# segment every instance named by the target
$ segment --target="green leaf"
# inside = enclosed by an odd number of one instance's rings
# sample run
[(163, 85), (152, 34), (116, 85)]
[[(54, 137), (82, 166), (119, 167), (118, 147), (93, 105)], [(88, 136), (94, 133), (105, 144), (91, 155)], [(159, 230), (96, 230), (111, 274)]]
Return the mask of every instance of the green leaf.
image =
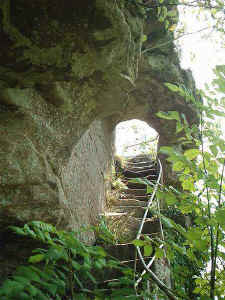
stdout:
[(21, 292), (17, 294), (18, 299), (29, 300), (31, 299), (30, 295), (28, 295), (28, 294), (24, 292)]
[(47, 258), (53, 260), (57, 261), (57, 260), (61, 259), (65, 259), (63, 260), (68, 261), (68, 255), (65, 248), (62, 246), (57, 245), (57, 246), (55, 245), (51, 247), (50, 247), (48, 251), (46, 252), (45, 256), (46, 260)]
[(41, 280), (43, 280), (43, 279), (47, 281), (51, 279), (53, 276), (52, 272), (51, 271), (46, 269), (45, 271), (40, 270), (38, 267), (34, 266), (30, 266), (29, 269), (30, 269), (41, 277)]
[(21, 228), (14, 226), (9, 226), (10, 229), (16, 233), (20, 235), (22, 235), (26, 236), (27, 235), (22, 228)]
[(30, 283), (31, 279), (32, 278), (26, 278), (22, 276), (13, 275), (13, 280), (15, 280), (23, 284), (24, 284), (24, 286)]
[(181, 161), (176, 161), (173, 165), (172, 167), (174, 171), (182, 171), (183, 170), (185, 166), (183, 162)]
[(174, 228), (174, 222), (170, 219), (162, 215), (161, 214), (162, 221), (165, 226), (169, 228)]
[(57, 282), (56, 280), (54, 284), (44, 283), (44, 285), (48, 292), (53, 296), (55, 296), (55, 295), (57, 291)]
[(208, 249), (209, 247), (209, 243), (205, 238), (204, 240), (198, 239), (197, 241), (196, 239), (193, 243), (196, 249), (200, 251), (204, 251)]
[(149, 194), (151, 194), (153, 190), (153, 187), (149, 185), (147, 185), (147, 189), (146, 193)]
[(176, 124), (176, 133), (177, 133), (181, 132), (184, 128), (181, 122), (178, 121)]
[(200, 287), (196, 287), (193, 291), (193, 293), (198, 294), (199, 294), (200, 291), (201, 293), (202, 288)]
[(36, 239), (36, 235), (34, 231), (30, 229), (30, 228), (27, 223), (26, 225), (25, 223), (24, 228), (24, 232), (25, 232), (30, 236), (35, 239)]
[(171, 193), (166, 193), (165, 195), (166, 203), (169, 205), (174, 205), (177, 201), (176, 197)]
[(38, 293), (38, 300), (49, 300), (49, 295), (46, 295), (39, 290)]
[(32, 284), (28, 284), (30, 285), (26, 287), (28, 288), (24, 289), (28, 292), (30, 292), (28, 293), (32, 296), (36, 296), (37, 295), (39, 290), (33, 285)]
[(177, 251), (182, 255), (186, 255), (186, 249), (185, 248), (178, 245), (177, 243), (173, 242), (171, 244), (173, 248)]
[(224, 253), (220, 251), (218, 251), (218, 256), (220, 256), (223, 260), (224, 262), (225, 260), (225, 253)]
[(171, 120), (175, 120), (180, 121), (180, 117), (178, 112), (176, 111), (171, 111), (165, 112), (161, 111), (157, 113), (156, 112), (156, 116), (157, 116), (164, 119)]
[(73, 275), (74, 279), (77, 283), (81, 289), (84, 289), (84, 287), (82, 283), (76, 274), (74, 273)]
[(88, 276), (90, 280), (95, 284), (97, 284), (97, 282), (93, 275), (88, 271), (86, 271), (87, 278)]
[(150, 256), (152, 254), (153, 250), (153, 249), (151, 245), (148, 245), (144, 246), (144, 256)]
[(189, 167), (185, 167), (185, 170), (184, 168), (183, 174), (187, 174), (187, 175), (191, 173), (191, 169)]
[(23, 291), (24, 287), (24, 284), (23, 283), (12, 280), (6, 280), (3, 284), (1, 288), (1, 289), (5, 294), (9, 296), (10, 295), (14, 296), (16, 292), (17, 293)]
[(190, 248), (188, 248), (186, 252), (186, 253), (188, 257), (191, 261), (196, 262), (197, 260), (197, 259), (194, 253), (193, 254), (193, 250)]
[(33, 271), (31, 267), (21, 266), (17, 269), (16, 274), (17, 274), (21, 276), (25, 276), (23, 277), (30, 279), (28, 278), (32, 278), (32, 280), (37, 282), (41, 282), (41, 280), (38, 274), (34, 270)]
[(225, 208), (224, 208), (217, 210), (215, 214), (216, 216), (216, 221), (221, 225), (225, 225)]
[(28, 262), (33, 263), (37, 263), (43, 260), (44, 260), (45, 256), (44, 254), (38, 254), (30, 257), (29, 258)]
[(75, 270), (80, 270), (82, 267), (82, 265), (81, 265), (75, 261), (73, 259), (71, 263), (73, 267)]
[(182, 186), (185, 191), (186, 190), (191, 191), (191, 192), (195, 190), (193, 179), (193, 178), (190, 177), (188, 178), (184, 180), (183, 179)]
[(167, 16), (172, 17), (176, 17), (177, 15), (177, 10), (170, 10), (172, 11), (168, 11)]
[(173, 228), (177, 231), (184, 236), (186, 236), (186, 231), (180, 224), (176, 224), (173, 220), (169, 218), (164, 216), (165, 215), (160, 215), (161, 217), (161, 219), (164, 225), (169, 228)]
[(143, 34), (142, 33), (141, 40), (143, 42), (147, 41), (147, 37), (148, 39), (147, 35)]
[(174, 92), (179, 92), (180, 91), (180, 87), (179, 87), (176, 85), (169, 83), (165, 83), (165, 86), (170, 90)]
[(202, 237), (202, 231), (198, 228), (192, 228), (188, 230), (186, 234), (186, 236), (190, 241), (197, 240), (201, 239)]
[(162, 147), (160, 147), (160, 152), (167, 155), (170, 155), (174, 153), (174, 151), (172, 147), (164, 146)]
[(200, 153), (199, 149), (189, 149), (184, 152), (184, 156), (188, 158), (190, 160), (192, 160), (196, 158)]
[(132, 244), (135, 244), (133, 245), (137, 246), (141, 247), (146, 245), (146, 242), (142, 240), (136, 240), (138, 239), (134, 240), (133, 239)]
[(160, 248), (157, 248), (155, 254), (156, 258), (163, 258), (164, 256), (164, 250)]
[(98, 247), (96, 247), (98, 255), (103, 256), (101, 257), (106, 257), (107, 255), (106, 251), (101, 247), (96, 246)]
[(129, 182), (134, 183), (148, 184), (142, 179), (140, 178), (133, 178), (135, 179), (130, 179)]

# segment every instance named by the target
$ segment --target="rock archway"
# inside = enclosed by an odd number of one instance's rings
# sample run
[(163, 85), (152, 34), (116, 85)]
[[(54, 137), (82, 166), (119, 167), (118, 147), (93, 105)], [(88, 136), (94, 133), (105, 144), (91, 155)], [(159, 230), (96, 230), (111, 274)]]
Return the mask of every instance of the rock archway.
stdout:
[[(155, 11), (149, 19), (143, 18), (142, 12), (130, 1), (97, 0), (93, 1), (47, 1), (5, 0), (0, 5), (1, 22), (0, 37), (1, 46), (0, 63), (0, 159), (1, 163), (0, 176), (0, 232), (4, 233), (8, 225), (28, 222), (35, 219), (55, 223), (59, 228), (74, 229), (94, 223), (98, 214), (102, 210), (107, 184), (107, 179), (111, 166), (114, 128), (119, 122), (135, 118), (145, 121), (160, 134), (159, 145), (176, 145), (175, 124), (157, 118), (155, 114), (160, 110), (165, 111), (174, 110), (185, 113), (190, 124), (198, 122), (196, 113), (191, 105), (186, 103), (184, 98), (168, 90), (163, 83), (167, 82), (183, 84), (193, 91), (195, 87), (190, 73), (181, 69), (172, 41), (172, 33), (164, 31), (164, 25), (157, 20)], [(148, 39), (143, 46), (143, 34), (154, 37)], [(87, 241), (91, 242), (94, 238), (85, 234)], [(155, 51), (141, 51), (153, 47)], [(166, 42), (166, 47), (156, 46)]]

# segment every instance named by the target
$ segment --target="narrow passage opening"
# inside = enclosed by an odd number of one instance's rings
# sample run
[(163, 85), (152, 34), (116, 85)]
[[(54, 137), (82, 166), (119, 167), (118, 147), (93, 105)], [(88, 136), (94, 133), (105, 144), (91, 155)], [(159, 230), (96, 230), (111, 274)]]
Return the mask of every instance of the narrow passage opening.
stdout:
[(130, 157), (139, 155), (143, 154), (147, 154), (151, 155), (153, 159), (156, 157), (157, 149), (158, 137), (158, 133), (145, 122), (135, 119), (126, 121), (120, 123), (116, 126), (115, 141), (115, 151), (117, 156), (126, 157)]

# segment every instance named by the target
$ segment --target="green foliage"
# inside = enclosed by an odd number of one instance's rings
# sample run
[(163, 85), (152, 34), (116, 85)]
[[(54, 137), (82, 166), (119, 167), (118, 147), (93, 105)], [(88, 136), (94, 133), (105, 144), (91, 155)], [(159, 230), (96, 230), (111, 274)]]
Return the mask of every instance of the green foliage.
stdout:
[[(204, 266), (204, 256), (201, 252), (196, 250), (192, 251), (186, 247), (185, 242), (185, 237), (177, 231), (172, 228), (167, 228), (165, 238), (167, 242), (167, 254), (170, 260), (171, 275), (172, 285), (175, 292), (181, 292), (181, 288), (183, 293), (193, 300), (198, 299), (198, 295), (193, 293), (197, 285), (194, 279), (200, 277)], [(170, 213), (170, 218), (176, 217), (179, 212), (175, 210), (172, 215)], [(169, 213), (167, 211), (165, 214)]]
[(217, 0), (197, 1), (191, 2), (187, 1), (169, 0), (146, 1), (144, 0), (126, 0), (126, 2), (135, 5), (138, 14), (143, 17), (147, 17), (153, 10), (155, 15), (156, 14), (159, 21), (164, 24), (166, 30), (174, 31), (175, 27), (172, 25), (177, 24), (178, 20), (177, 5), (182, 6), (188, 9), (194, 7), (196, 11), (200, 14), (203, 9), (207, 10), (211, 16), (211, 17), (215, 22), (213, 28), (220, 32), (225, 33), (224, 26), (224, 20), (225, 20), (224, 16), (225, 12), (224, 7), (224, 0)]
[(160, 24), (161, 22), (163, 26), (167, 31), (168, 29), (172, 31), (174, 30), (173, 24), (178, 22), (178, 13), (176, 7), (176, 4), (179, 2), (173, 0), (173, 4), (175, 4), (175, 5), (171, 5), (167, 0), (160, 0), (155, 3), (156, 2), (150, 3), (146, 3), (146, 1), (142, 0), (127, 0), (127, 3), (134, 5), (136, 9), (136, 13), (143, 18), (154, 17), (156, 16)]
[[(177, 126), (176, 133), (183, 136), (177, 139), (181, 142), (179, 147), (161, 147), (160, 152), (167, 156), (167, 160), (171, 163), (172, 169), (176, 174), (179, 182), (180, 189), (163, 188), (158, 192), (157, 197), (166, 199), (169, 210), (174, 209), (178, 215), (191, 218), (191, 227), (184, 224), (180, 225), (178, 221), (167, 216), (161, 216), (164, 226), (169, 234), (166, 240), (168, 256), (171, 260), (174, 282), (174, 289), (188, 299), (213, 299), (217, 296), (221, 299), (225, 299), (224, 288), (220, 288), (225, 285), (225, 274), (224, 270), (225, 260), (224, 250), (225, 208), (225, 182), (224, 178), (225, 160), (225, 144), (223, 134), (216, 117), (225, 117), (225, 104), (222, 96), (215, 100), (215, 94), (208, 89), (207, 95), (200, 91), (197, 99), (186, 87), (167, 83), (166, 86), (172, 91), (178, 93), (194, 106), (198, 112), (200, 126), (189, 125), (185, 116), (175, 111), (163, 112), (158, 112), (157, 116), (166, 120), (176, 122)], [(225, 92), (225, 66), (219, 66), (214, 70), (217, 77), (213, 82), (220, 96)], [(187, 285), (187, 281), (192, 283)]]
[[(134, 288), (133, 273), (131, 269), (120, 265), (120, 262), (108, 255), (102, 247), (98, 246), (86, 246), (76, 237), (76, 233), (57, 230), (54, 226), (41, 222), (33, 221), (21, 228), (12, 226), (11, 229), (17, 234), (38, 240), (43, 243), (43, 248), (34, 249), (33, 254), (28, 260), (27, 266), (20, 266), (12, 276), (4, 282), (0, 289), (0, 300), (23, 300), (27, 299), (32, 300), (68, 299), (85, 300), (92, 299), (99, 300), (114, 299), (119, 300), (129, 295), (130, 299), (136, 299)], [(117, 272), (117, 280), (112, 282), (104, 282), (111, 272)], [(108, 241), (112, 237), (102, 223), (104, 231), (102, 235)]]
[(101, 217), (98, 225), (94, 229), (97, 234), (98, 239), (97, 242), (101, 244), (102, 243), (107, 244), (111, 244), (111, 245), (116, 243), (116, 241), (115, 237), (109, 228), (109, 227), (105, 218), (103, 217)]

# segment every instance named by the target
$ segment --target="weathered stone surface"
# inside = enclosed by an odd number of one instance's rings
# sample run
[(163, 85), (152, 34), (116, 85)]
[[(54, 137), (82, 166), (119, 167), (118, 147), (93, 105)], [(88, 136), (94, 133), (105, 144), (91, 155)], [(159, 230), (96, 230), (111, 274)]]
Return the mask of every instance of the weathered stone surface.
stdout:
[[(112, 151), (112, 142), (110, 132), (108, 126), (107, 121), (95, 121), (82, 137), (71, 153), (71, 156), (67, 164), (63, 167), (62, 174), (62, 183), (65, 195), (65, 200), (69, 208), (70, 218), (68, 222), (71, 229), (78, 229), (82, 225), (96, 225), (98, 220), (98, 216), (104, 209), (106, 194), (106, 190), (110, 188), (107, 185), (107, 177), (110, 176), (111, 171)], [(93, 242), (94, 240), (93, 236), (89, 233), (85, 232), (84, 234), (81, 233), (83, 239), (89, 242)]]
[[(8, 180), (8, 184), (1, 184), (0, 197), (1, 201), (0, 224), (0, 283), (10, 273), (13, 271), (18, 263), (25, 263), (28, 255), (31, 255), (31, 250), (35, 247), (41, 247), (32, 240), (22, 239), (9, 231), (7, 225), (21, 225), (25, 222), (33, 220), (40, 220), (55, 224), (59, 228), (63, 228), (69, 230), (75, 230), (97, 224), (99, 214), (104, 210), (105, 194), (107, 187), (107, 177), (111, 171), (112, 149), (108, 123), (106, 119), (105, 121), (94, 121), (91, 126), (83, 135), (72, 151), (68, 160), (64, 160), (60, 166), (50, 159), (46, 146), (46, 152), (34, 146), (29, 140), (23, 139), (21, 135), (14, 139), (14, 144), (9, 145), (7, 149), (9, 153), (8, 160), (1, 161), (2, 170), (1, 179)], [(87, 243), (93, 243), (95, 239), (92, 231), (88, 230), (80, 233), (80, 238)], [(62, 152), (67, 150), (62, 148)]]
[(106, 71), (113, 62), (115, 68), (115, 59), (118, 58), (117, 66), (118, 68), (126, 53), (126, 43), (128, 42), (130, 29), (127, 23), (123, 12), (116, 2), (99, 0), (94, 1), (90, 0), (78, 1), (46, 1), (40, 0), (33, 2), (22, 0), (18, 0), (14, 1), (6, 0), (1, 3), (1, 39), (0, 41), (2, 46), (0, 59), (1, 67), (1, 71), (5, 73), (5, 77), (3, 81), (7, 80), (7, 84), (11, 86), (19, 85), (24, 87), (42, 84), (49, 84), (50, 82), (79, 79), (90, 77), (97, 71)]
[[(104, 192), (104, 179), (108, 172), (111, 153), (111, 142), (115, 125), (120, 121), (137, 118), (145, 121), (160, 133), (160, 145), (176, 144), (175, 127), (173, 123), (157, 119), (155, 115), (157, 111), (177, 110), (186, 114), (189, 122), (196, 122), (196, 116), (192, 108), (186, 104), (183, 98), (168, 91), (163, 82), (182, 83), (193, 89), (193, 83), (179, 66), (179, 62), (170, 40), (167, 47), (161, 47), (162, 42), (169, 41), (171, 34), (166, 33), (154, 14), (146, 20), (136, 6), (129, 1), (120, 0), (116, 1), (106, 0), (49, 1), (5, 0), (0, 3), (0, 127), (0, 231), (4, 232), (7, 225), (27, 222), (34, 219), (53, 223), (62, 228), (76, 229), (81, 226), (94, 223), (103, 206)], [(148, 34), (148, 41), (142, 46), (142, 33)], [(88, 241), (92, 240), (92, 236), (85, 235)]]

